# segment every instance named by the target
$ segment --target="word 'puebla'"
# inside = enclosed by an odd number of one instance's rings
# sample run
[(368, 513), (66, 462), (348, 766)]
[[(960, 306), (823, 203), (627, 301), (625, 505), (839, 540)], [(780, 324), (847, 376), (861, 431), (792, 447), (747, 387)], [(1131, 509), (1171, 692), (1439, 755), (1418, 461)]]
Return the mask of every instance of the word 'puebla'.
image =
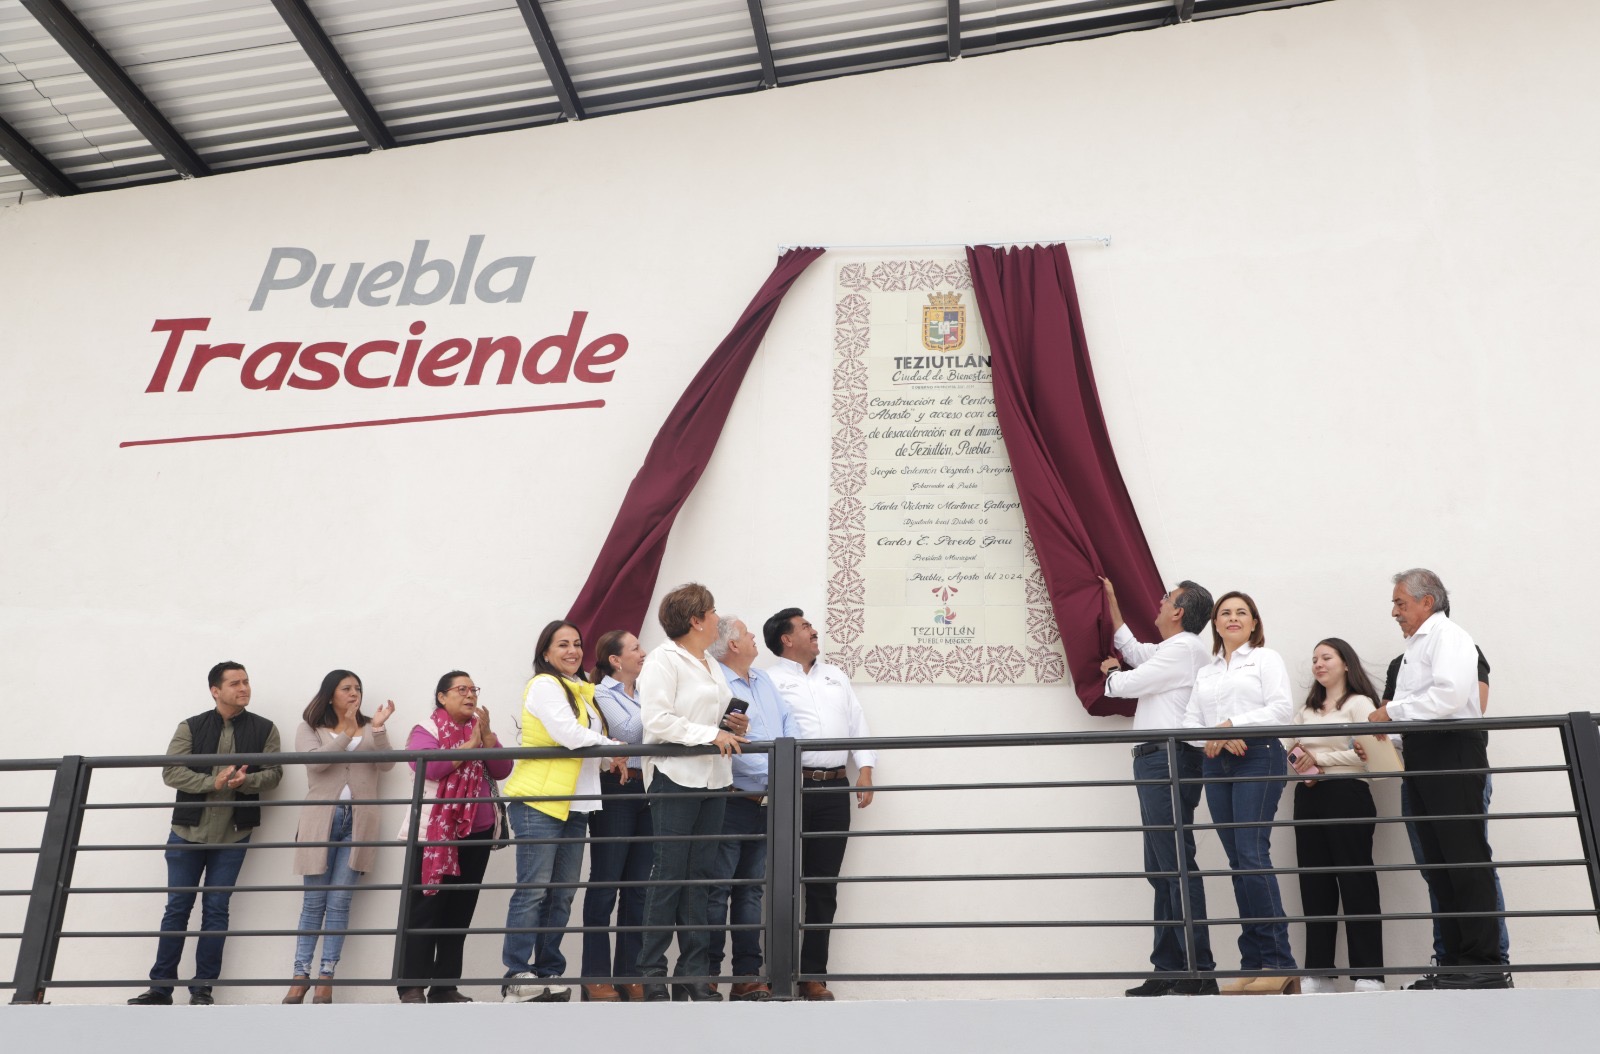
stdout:
[[(330, 283), (337, 264), (327, 263), (319, 268), (315, 254), (301, 247), (273, 247), (248, 310), (261, 311), (270, 293), (310, 285), (309, 301), (316, 308), (348, 308), (353, 298), (366, 306), (379, 307), (388, 305), (392, 296), (384, 291), (400, 284), (393, 304), (398, 307), (423, 306), (438, 302), (449, 292), (451, 305), (465, 304), (469, 291), (482, 303), (521, 303), (535, 256), (507, 256), (492, 261), (474, 276), (484, 235), (471, 235), (459, 263), (426, 259), (428, 240), (416, 240), (407, 265), (396, 260), (379, 263), (368, 271), (362, 262), (348, 264), (338, 289), (330, 293)], [(509, 272), (503, 288), (494, 288), (497, 277)]]
[[(607, 333), (579, 347), (587, 312), (574, 310), (567, 332), (536, 339), (525, 348), (516, 336), (442, 339), (423, 350), (424, 321), (411, 322), (408, 341), (372, 340), (352, 345), (344, 341), (270, 341), (246, 353), (244, 343), (195, 343), (187, 351), (186, 365), (176, 392), (193, 391), (203, 372), (213, 362), (232, 361), (238, 366), (238, 380), (245, 389), (276, 391), (283, 387), (308, 390), (329, 389), (342, 382), (356, 388), (407, 387), (413, 379), (425, 386), (478, 385), (489, 372), (492, 384), (512, 384), (518, 375), (531, 384), (566, 383), (570, 378), (585, 384), (611, 382), (615, 363), (628, 351), (628, 339), (620, 333)], [(151, 330), (169, 334), (145, 393), (164, 392), (189, 334), (207, 331), (211, 318), (157, 319)]]

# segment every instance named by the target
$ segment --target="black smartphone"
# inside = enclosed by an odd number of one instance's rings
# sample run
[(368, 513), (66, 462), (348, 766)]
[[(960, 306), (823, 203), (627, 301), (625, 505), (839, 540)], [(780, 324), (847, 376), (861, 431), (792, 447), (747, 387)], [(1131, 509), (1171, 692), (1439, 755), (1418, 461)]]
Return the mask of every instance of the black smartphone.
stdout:
[(734, 697), (727, 706), (724, 716), (735, 713), (743, 714), (747, 713), (750, 704), (749, 701), (738, 697)]

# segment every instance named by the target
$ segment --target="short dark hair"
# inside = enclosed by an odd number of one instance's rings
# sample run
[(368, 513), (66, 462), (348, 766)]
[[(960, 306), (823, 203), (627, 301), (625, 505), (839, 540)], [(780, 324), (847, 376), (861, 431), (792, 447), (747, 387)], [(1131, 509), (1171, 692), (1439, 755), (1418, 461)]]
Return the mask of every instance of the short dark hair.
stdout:
[(1203, 631), (1209, 621), (1214, 602), (1210, 593), (1205, 588), (1190, 580), (1184, 580), (1179, 582), (1174, 592), (1178, 594), (1173, 598), (1173, 606), (1182, 612), (1181, 627), (1187, 632), (1198, 634)]
[(763, 638), (766, 645), (773, 654), (781, 656), (783, 650), (782, 637), (791, 631), (793, 619), (803, 616), (804, 612), (799, 607), (789, 607), (781, 610), (767, 619), (763, 627)]
[[(334, 694), (339, 685), (347, 678), (355, 678), (359, 690), (365, 691), (361, 678), (351, 670), (337, 669), (326, 674), (318, 690), (303, 713), (303, 720), (310, 728), (327, 727), (337, 727), (338, 716), (332, 704)], [(372, 720), (358, 709), (357, 716), (357, 727), (365, 726)]]
[(1236, 598), (1243, 600), (1251, 612), (1254, 624), (1248, 643), (1253, 647), (1265, 646), (1264, 627), (1255, 601), (1247, 594), (1240, 591), (1230, 591), (1216, 601), (1211, 614), (1211, 628), (1213, 643), (1213, 654), (1222, 653), (1223, 641), (1215, 626), (1216, 615), (1222, 605), (1229, 600)]
[(458, 677), (465, 677), (471, 680), (471, 675), (461, 670), (451, 670), (440, 677), (436, 686), (434, 705), (436, 709), (443, 705), (439, 700), (439, 696), (446, 693), (450, 690), (452, 681)]
[(692, 621), (702, 616), (714, 608), (715, 602), (712, 593), (704, 586), (698, 583), (688, 583), (674, 589), (663, 597), (658, 610), (658, 620), (667, 637), (674, 641), (692, 632)]
[(210, 670), (208, 676), (208, 683), (210, 688), (217, 688), (221, 687), (224, 675), (229, 671), (234, 670), (245, 671), (245, 667), (240, 663), (232, 661), (224, 661), (213, 666)]

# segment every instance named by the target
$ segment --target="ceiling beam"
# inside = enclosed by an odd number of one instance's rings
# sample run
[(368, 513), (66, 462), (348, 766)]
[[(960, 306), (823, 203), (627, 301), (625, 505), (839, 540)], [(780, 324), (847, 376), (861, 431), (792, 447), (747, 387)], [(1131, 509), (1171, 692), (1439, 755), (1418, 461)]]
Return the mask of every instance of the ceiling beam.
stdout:
[(1195, 6), (1195, 0), (1173, 0), (1176, 18), (1178, 22), (1187, 22), (1192, 20)]
[(304, 0), (273, 0), (274, 6), (371, 148), (377, 150), (389, 149), (396, 146), (396, 142)]
[(762, 83), (765, 88), (777, 87), (778, 77), (765, 15), (761, 0), (747, 0), (753, 31), (762, 69)]
[(947, 56), (949, 60), (954, 60), (960, 57), (962, 48), (960, 0), (947, 0)]
[(585, 114), (575, 88), (554, 39), (539, 0), (516, 0), (561, 105), (564, 114), (569, 121), (584, 120)]
[(23, 5), (179, 174), (185, 177), (210, 176), (211, 170), (61, 0), (20, 0)]
[(27, 179), (42, 191), (55, 196), (65, 196), (78, 193), (78, 189), (60, 170), (4, 120), (0, 118), (0, 156)]

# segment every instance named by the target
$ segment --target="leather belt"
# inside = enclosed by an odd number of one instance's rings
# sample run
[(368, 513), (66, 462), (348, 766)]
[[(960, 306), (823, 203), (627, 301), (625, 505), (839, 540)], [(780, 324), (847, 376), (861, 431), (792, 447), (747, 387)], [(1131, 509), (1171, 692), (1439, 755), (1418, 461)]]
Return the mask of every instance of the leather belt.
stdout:
[(765, 807), (768, 802), (768, 796), (764, 794), (751, 794), (743, 796), (745, 799), (755, 803), (759, 806)]
[(834, 769), (803, 769), (803, 779), (813, 781), (824, 781), (838, 779), (843, 779), (847, 777), (847, 768), (842, 766)]
[[(1152, 754), (1165, 749), (1165, 742), (1148, 742), (1135, 745), (1131, 748), (1130, 754), (1135, 758)], [(1195, 752), (1201, 749), (1181, 740), (1178, 744), (1180, 750)]]

